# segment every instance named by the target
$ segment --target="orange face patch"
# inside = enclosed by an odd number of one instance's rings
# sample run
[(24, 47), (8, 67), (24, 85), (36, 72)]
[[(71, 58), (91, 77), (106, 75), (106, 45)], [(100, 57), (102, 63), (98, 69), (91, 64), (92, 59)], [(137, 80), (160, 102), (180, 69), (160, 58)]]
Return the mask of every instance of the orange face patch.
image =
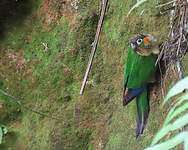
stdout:
[(151, 43), (150, 42), (150, 41), (149, 37), (145, 37), (144, 39), (144, 43), (147, 44)]

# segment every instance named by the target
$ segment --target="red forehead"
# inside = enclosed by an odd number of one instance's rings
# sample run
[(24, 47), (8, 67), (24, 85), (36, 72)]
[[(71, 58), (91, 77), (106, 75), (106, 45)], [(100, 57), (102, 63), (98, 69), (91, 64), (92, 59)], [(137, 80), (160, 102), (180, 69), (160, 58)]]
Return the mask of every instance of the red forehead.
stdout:
[(150, 41), (149, 37), (145, 37), (144, 40), (145, 43), (148, 44), (150, 43)]

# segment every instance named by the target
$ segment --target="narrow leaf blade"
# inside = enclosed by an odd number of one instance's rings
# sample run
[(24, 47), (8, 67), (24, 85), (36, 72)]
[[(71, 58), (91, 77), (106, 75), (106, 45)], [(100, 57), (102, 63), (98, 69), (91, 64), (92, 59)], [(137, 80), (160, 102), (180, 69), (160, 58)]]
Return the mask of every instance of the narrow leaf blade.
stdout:
[(127, 18), (129, 16), (132, 11), (140, 5), (147, 1), (148, 0), (143, 0), (139, 1), (132, 7), (128, 13)]
[(2, 127), (0, 127), (0, 145), (2, 142), (2, 135), (3, 137)]
[(186, 141), (187, 138), (188, 140), (188, 132), (183, 132), (177, 135), (171, 139), (167, 141), (153, 146), (145, 149), (146, 150), (161, 150), (165, 149), (163, 150), (168, 150), (183, 142), (184, 140), (184, 147), (187, 146), (185, 141)]
[(163, 102), (162, 105), (164, 105), (170, 97), (174, 96), (180, 93), (185, 89), (188, 89), (188, 77), (185, 77), (185, 78), (176, 83), (176, 85), (172, 88), (171, 88)]
[(178, 115), (187, 109), (188, 109), (188, 103), (183, 104), (181, 107), (180, 107), (175, 110), (170, 116), (166, 118), (165, 123), (166, 125), (168, 123)]

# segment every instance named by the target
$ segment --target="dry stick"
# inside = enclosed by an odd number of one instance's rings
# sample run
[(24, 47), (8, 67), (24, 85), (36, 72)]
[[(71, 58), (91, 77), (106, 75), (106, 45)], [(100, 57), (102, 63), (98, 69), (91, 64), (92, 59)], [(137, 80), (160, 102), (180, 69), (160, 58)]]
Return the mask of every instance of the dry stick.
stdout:
[(161, 68), (160, 63), (158, 63), (159, 67), (160, 74), (161, 78), (161, 92), (164, 100), (165, 96), (163, 95), (165, 95), (163, 87), (164, 87), (162, 83), (163, 83), (164, 80), (162, 78), (162, 72)]
[(62, 119), (55, 116), (51, 116), (38, 111), (32, 109), (23, 105), (20, 101), (21, 100), (19, 100), (13, 96), (9, 94), (1, 89), (0, 88), (0, 93), (4, 94), (5, 95), (13, 100), (21, 107), (25, 109), (35, 113), (43, 116), (46, 117), (57, 120), (62, 120)]
[(164, 14), (176, 8), (174, 7), (170, 7), (172, 8), (168, 8), (164, 10), (162, 10), (161, 9), (160, 14)]
[(177, 57), (179, 54), (181, 44), (181, 42), (183, 35), (184, 21), (185, 13), (186, 9), (185, 5), (184, 7), (185, 11), (184, 9), (183, 14), (181, 17), (180, 24), (180, 35), (178, 47), (177, 52)]
[(155, 66), (158, 64), (162, 57), (164, 53), (164, 45), (166, 44), (163, 44), (162, 48), (163, 47), (155, 63)]
[(101, 13), (100, 18), (98, 24), (97, 31), (95, 37), (95, 38), (92, 49), (88, 63), (88, 64), (84, 78), (83, 82), (81, 87), (80, 94), (84, 94), (83, 93), (86, 83), (87, 79), (92, 63), (94, 57), (95, 51), (97, 47), (99, 37), (103, 21), (105, 13), (108, 0), (103, 0), (103, 4)]
[(174, 0), (169, 2), (156, 6), (156, 8), (157, 8), (166, 6), (178, 1), (179, 0)]
[[(179, 54), (181, 41), (183, 36), (183, 33), (184, 21), (186, 9), (186, 7), (184, 7), (185, 11), (184, 9), (182, 17), (181, 20), (182, 18), (180, 26), (181, 27), (180, 32), (181, 37), (180, 38), (177, 51), (177, 57)], [(182, 69), (181, 64), (179, 59), (176, 63), (177, 68), (179, 77), (181, 79), (185, 78), (184, 77), (182, 71)]]

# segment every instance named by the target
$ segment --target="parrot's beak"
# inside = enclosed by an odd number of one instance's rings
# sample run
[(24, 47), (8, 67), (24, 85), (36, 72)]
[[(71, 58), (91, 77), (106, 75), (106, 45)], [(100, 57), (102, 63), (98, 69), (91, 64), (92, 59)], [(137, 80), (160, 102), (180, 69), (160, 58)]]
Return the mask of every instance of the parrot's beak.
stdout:
[(131, 46), (134, 51), (138, 50), (136, 49), (138, 48), (134, 45), (136, 44), (130, 43)]

